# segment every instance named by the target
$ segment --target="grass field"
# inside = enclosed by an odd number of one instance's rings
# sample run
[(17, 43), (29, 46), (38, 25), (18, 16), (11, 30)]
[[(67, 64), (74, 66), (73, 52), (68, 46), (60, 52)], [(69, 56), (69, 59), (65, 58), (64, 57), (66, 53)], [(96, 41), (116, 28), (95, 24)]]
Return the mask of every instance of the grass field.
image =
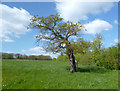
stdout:
[(1, 91), (2, 87), (2, 60), (0, 58), (0, 91)]
[(70, 73), (69, 70), (69, 64), (68, 62), (64, 62), (44, 61), (30, 61), (24, 60), (26, 61), (18, 60), (3, 60), (2, 65), (3, 66), (2, 71), (2, 89), (118, 89), (118, 71), (114, 70), (109, 70), (102, 68), (94, 66), (84, 66), (78, 65), (78, 72), (74, 73)]

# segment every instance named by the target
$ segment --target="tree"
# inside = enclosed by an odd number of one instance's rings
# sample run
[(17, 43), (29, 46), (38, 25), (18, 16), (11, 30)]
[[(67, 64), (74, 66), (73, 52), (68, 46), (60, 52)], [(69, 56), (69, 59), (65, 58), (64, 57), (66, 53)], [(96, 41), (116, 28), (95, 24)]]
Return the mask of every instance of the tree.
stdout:
[(96, 37), (93, 41), (92, 44), (92, 58), (95, 63), (99, 63), (98, 55), (99, 55), (102, 48), (102, 43), (103, 45), (102, 39), (103, 39), (101, 34), (99, 33), (98, 34), (97, 32)]
[(97, 37), (93, 40), (92, 45), (92, 50), (98, 52), (101, 50), (103, 42), (102, 41), (103, 39), (101, 34), (99, 33), (97, 33), (96, 36)]
[(22, 55), (23, 60), (24, 59), (28, 59), (28, 56), (24, 54), (25, 55)]
[(2, 53), (2, 59), (7, 59), (7, 57), (8, 53)]
[(76, 39), (78, 40), (74, 42), (74, 40), (72, 43), (74, 51), (74, 53), (78, 53), (83, 54), (89, 51), (91, 46), (91, 43), (88, 41), (86, 41), (82, 38), (78, 38), (80, 39)]
[(11, 54), (7, 54), (6, 56), (6, 59), (13, 59), (13, 54), (9, 53)]
[(28, 28), (35, 29), (36, 29), (40, 30), (40, 34), (36, 36), (38, 44), (42, 39), (43, 39), (47, 40), (46, 44), (48, 45), (44, 45), (44, 49), (47, 51), (52, 51), (53, 53), (62, 52), (66, 51), (67, 56), (68, 55), (70, 62), (71, 65), (70, 70), (72, 73), (73, 71), (77, 72), (77, 63), (75, 59), (75, 56), (73, 54), (73, 47), (71, 43), (70, 37), (73, 36), (80, 37), (80, 32), (83, 28), (83, 26), (80, 22), (76, 23), (74, 23), (67, 21), (69, 22), (64, 22), (63, 18), (59, 17), (61, 16), (57, 14), (55, 15), (51, 15), (47, 17), (39, 17), (38, 15), (34, 15), (31, 19), (31, 21)]
[(15, 53), (15, 58), (20, 59), (22, 59), (22, 55), (17, 53), (16, 55)]

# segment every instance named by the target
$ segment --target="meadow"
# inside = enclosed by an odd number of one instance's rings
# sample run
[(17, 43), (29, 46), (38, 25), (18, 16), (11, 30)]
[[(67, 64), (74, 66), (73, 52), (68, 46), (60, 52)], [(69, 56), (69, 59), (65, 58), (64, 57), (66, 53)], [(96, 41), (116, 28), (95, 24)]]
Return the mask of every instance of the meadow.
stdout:
[(79, 64), (78, 67), (78, 72), (72, 73), (70, 73), (69, 68), (69, 62), (57, 61), (48, 61), (42, 60), (44, 61), (36, 60), (3, 60), (2, 63), (2, 89), (118, 89), (118, 71), (116, 70), (109, 70), (101, 67), (95, 66), (84, 66)]
[(0, 58), (0, 91), (2, 88), (2, 60)]

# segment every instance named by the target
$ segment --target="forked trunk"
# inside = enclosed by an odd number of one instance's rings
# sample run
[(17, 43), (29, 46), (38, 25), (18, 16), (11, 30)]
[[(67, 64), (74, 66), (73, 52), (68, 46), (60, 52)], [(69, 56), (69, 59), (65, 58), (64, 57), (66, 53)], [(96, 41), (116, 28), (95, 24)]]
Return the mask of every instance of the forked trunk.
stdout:
[(68, 56), (69, 56), (70, 64), (70, 72), (77, 72), (77, 61), (75, 59), (75, 55), (74, 57), (73, 53), (69, 53)]

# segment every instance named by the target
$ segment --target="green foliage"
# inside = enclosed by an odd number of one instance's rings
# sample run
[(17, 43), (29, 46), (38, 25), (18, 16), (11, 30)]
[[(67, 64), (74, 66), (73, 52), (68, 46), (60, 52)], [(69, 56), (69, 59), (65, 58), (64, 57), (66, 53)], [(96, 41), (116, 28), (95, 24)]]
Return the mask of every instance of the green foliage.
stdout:
[(69, 61), (69, 59), (67, 55), (63, 55), (63, 57), (61, 54), (59, 57), (58, 55), (57, 61)]
[(101, 50), (103, 42), (102, 44), (102, 41), (103, 39), (101, 34), (99, 33), (100, 34), (96, 34), (96, 38), (93, 40), (92, 45), (92, 50), (97, 53), (99, 53), (100, 49)]
[(65, 52), (66, 49), (67, 53), (66, 54), (70, 53), (72, 51), (73, 53), (73, 47), (72, 47), (70, 38), (71, 36), (75, 36), (79, 38), (80, 37), (79, 35), (82, 28), (83, 30), (83, 26), (79, 21), (78, 23), (68, 22), (63, 21), (63, 18), (59, 17), (61, 16), (57, 14), (55, 15), (50, 15), (46, 17), (39, 17), (38, 15), (34, 15), (31, 19), (31, 21), (29, 25), (29, 28), (34, 29), (38, 29), (39, 32), (40, 30), (40, 34), (39, 34), (36, 36), (37, 42), (38, 43), (42, 41), (39, 41), (43, 39), (48, 40), (45, 47), (43, 44), (43, 48), (47, 50), (45, 51), (52, 51), (54, 53), (61, 52)]
[(91, 47), (91, 43), (90, 42), (83, 39), (84, 38), (80, 38), (75, 42), (71, 41), (73, 42), (71, 43), (73, 47), (74, 53), (78, 53), (83, 54), (89, 51), (90, 47)]
[(95, 65), (91, 60), (91, 54), (92, 56), (91, 52), (88, 52), (84, 54), (75, 54), (76, 60), (77, 60), (79, 64), (84, 65)]
[[(88, 52), (84, 54), (78, 54), (78, 53), (73, 55), (75, 56), (77, 62), (79, 63), (77, 64), (84, 65), (95, 65), (94, 62), (91, 61), (91, 54), (92, 56), (91, 52)], [(61, 55), (57, 57), (59, 58), (56, 59), (56, 61), (69, 61), (69, 59), (67, 55), (62, 55), (64, 56)]]
[(24, 54), (24, 55), (19, 54), (7, 53), (1, 53), (2, 55), (2, 59), (23, 59), (36, 60), (51, 60), (53, 59), (49, 56), (37, 55), (30, 55), (28, 56)]
[(6, 53), (2, 53), (2, 59), (13, 59), (13, 54), (9, 53), (11, 54)]
[(78, 65), (78, 72), (77, 72), (73, 74), (69, 73), (69, 66), (68, 62), (64, 62), (60, 61), (56, 62), (57, 61), (38, 61), (30, 60), (32, 61), (24, 60), (25, 61), (19, 60), (3, 60), (2, 65), (2, 88), (3, 90), (10, 89), (118, 89), (118, 71), (112, 70), (108, 70), (104, 68), (100, 67), (92, 66), (84, 66)]
[(0, 91), (2, 91), (2, 60), (0, 58)]
[(120, 69), (120, 62), (118, 60), (118, 48), (113, 46), (114, 47), (110, 47), (107, 49), (103, 49), (101, 50), (99, 55), (96, 55), (97, 62), (96, 63), (97, 65), (110, 69)]
[(30, 59), (35, 60), (51, 60), (53, 59), (49, 56), (37, 55), (39, 56), (34, 55), (30, 55), (29, 57), (28, 55), (28, 59), (32, 60)]
[(52, 61), (56, 61), (56, 58), (53, 58)]
[(107, 48), (103, 48), (102, 50), (101, 46), (102, 48), (102, 36), (100, 34), (96, 34), (96, 39), (93, 40), (92, 47), (92, 53), (91, 58), (93, 62), (96, 62), (94, 63), (98, 66), (106, 67), (105, 68), (113, 70), (111, 69), (120, 69), (120, 62), (117, 60), (119, 59), (118, 54), (118, 50), (119, 46), (118, 48), (119, 44), (116, 48), (115, 46)]
[(92, 53), (91, 57), (92, 61), (96, 63), (97, 64), (99, 60), (98, 57), (99, 53), (100, 54), (102, 43), (102, 38), (101, 34), (96, 34), (96, 37), (91, 44), (92, 46), (91, 50), (92, 48)]

